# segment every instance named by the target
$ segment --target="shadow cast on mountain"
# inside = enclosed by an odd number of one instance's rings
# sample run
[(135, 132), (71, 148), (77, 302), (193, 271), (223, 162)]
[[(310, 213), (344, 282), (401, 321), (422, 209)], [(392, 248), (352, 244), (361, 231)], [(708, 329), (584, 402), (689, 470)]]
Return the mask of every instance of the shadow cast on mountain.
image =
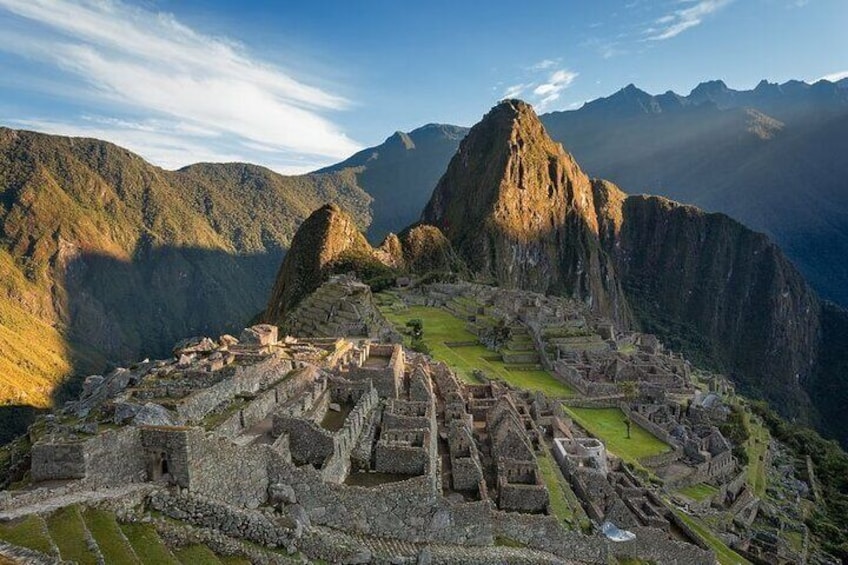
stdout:
[(64, 332), (70, 351), (74, 375), (54, 391), (54, 400), (59, 404), (79, 394), (80, 376), (105, 371), (116, 365), (129, 364), (147, 358), (168, 357), (176, 341), (195, 335), (215, 336), (239, 331), (264, 307), (284, 252), (280, 249), (263, 254), (237, 255), (210, 249), (166, 246), (139, 250), (130, 262), (97, 253), (82, 253), (70, 262), (61, 285), (64, 293), (63, 316), (67, 320)]

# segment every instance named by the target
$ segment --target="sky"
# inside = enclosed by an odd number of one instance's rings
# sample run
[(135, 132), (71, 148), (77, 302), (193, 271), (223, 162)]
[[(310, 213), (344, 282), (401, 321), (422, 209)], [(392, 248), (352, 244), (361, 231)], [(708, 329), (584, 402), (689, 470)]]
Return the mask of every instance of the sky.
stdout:
[(0, 125), (66, 135), (96, 137), (127, 147), (155, 164), (171, 169), (202, 161), (257, 163), (286, 174), (302, 173), (342, 160), (361, 148), (377, 145), (397, 130), (408, 131), (431, 122), (471, 125), (502, 97), (519, 97), (533, 104), (539, 112), (576, 109), (589, 100), (610, 95), (631, 82), (652, 94), (672, 90), (685, 95), (701, 81), (722, 78), (731, 88), (752, 89), (761, 79), (777, 82), (848, 77), (848, 0), (538, 0), (533, 2), (457, 0), (262, 1), (251, 0), (0, 0)]

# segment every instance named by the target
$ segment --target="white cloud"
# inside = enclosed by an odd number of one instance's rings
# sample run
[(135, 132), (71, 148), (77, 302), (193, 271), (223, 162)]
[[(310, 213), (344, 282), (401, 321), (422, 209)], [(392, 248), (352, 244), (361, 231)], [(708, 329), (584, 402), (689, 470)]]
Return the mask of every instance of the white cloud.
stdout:
[(538, 98), (535, 104), (538, 111), (544, 111), (550, 104), (559, 99), (561, 92), (571, 85), (578, 75), (578, 73), (565, 69), (559, 69), (551, 74), (548, 78), (546, 82), (539, 84), (534, 88), (533, 92)]
[(557, 65), (557, 61), (552, 59), (544, 59), (532, 65), (530, 68), (531, 71), (540, 71), (549, 69)]
[(848, 78), (848, 70), (843, 70), (845, 71), (840, 71), (828, 74), (818, 79), (819, 80), (825, 80), (831, 82), (836, 82), (843, 79)]
[[(234, 41), (203, 35), (180, 23), (173, 15), (148, 11), (124, 4), (119, 0), (80, 0), (77, 4), (63, 0), (0, 0), (0, 7), (29, 22), (30, 30), (3, 29), (0, 49), (54, 65), (83, 84), (89, 102), (97, 101), (121, 112), (146, 116), (147, 129), (100, 121), (96, 131), (111, 140), (137, 141), (131, 147), (159, 164), (185, 164), (216, 155), (239, 157), (244, 150), (261, 146), (286, 155), (291, 160), (307, 159), (321, 164), (348, 156), (360, 147), (321, 113), (348, 108), (349, 102), (342, 97), (298, 80), (280, 68), (256, 59)], [(221, 153), (202, 140), (217, 139), (219, 148), (228, 147)], [(84, 131), (92, 131), (91, 123), (78, 126)], [(74, 127), (69, 121), (64, 124), (64, 132)], [(163, 135), (175, 137), (166, 144)], [(162, 126), (169, 121), (180, 126)]]
[(505, 99), (515, 98), (521, 95), (528, 87), (533, 85), (521, 84), (516, 84), (506, 88), (502, 94), (502, 98)]
[(694, 3), (690, 0), (681, 0), (682, 3), (691, 4), (687, 7), (676, 10), (655, 20), (654, 25), (643, 32), (648, 35), (647, 40), (658, 41), (672, 38), (693, 27), (700, 25), (705, 18), (715, 13), (734, 0), (699, 0)]

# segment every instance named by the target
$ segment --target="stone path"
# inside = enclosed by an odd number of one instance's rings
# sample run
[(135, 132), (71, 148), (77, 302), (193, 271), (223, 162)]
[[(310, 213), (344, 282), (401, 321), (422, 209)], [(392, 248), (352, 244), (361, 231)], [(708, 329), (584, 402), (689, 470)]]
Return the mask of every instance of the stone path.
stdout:
[(64, 507), (76, 504), (90, 504), (110, 499), (123, 497), (136, 493), (155, 490), (155, 486), (145, 482), (144, 484), (131, 484), (119, 487), (59, 494), (53, 497), (42, 499), (28, 504), (22, 494), (20, 504), (16, 506), (14, 496), (4, 505), (8, 507), (0, 510), (0, 521), (7, 521), (33, 514), (40, 514), (49, 513)]

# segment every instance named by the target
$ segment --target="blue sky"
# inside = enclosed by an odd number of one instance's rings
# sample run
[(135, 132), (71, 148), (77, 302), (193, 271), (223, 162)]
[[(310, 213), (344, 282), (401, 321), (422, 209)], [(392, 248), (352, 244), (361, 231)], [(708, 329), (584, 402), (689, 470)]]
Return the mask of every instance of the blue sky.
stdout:
[(671, 89), (684, 94), (703, 80), (722, 79), (734, 88), (751, 88), (763, 78), (773, 82), (848, 76), (848, 3), (844, 0), (569, 0), (529, 2), (441, 0), (406, 2), (401, 0), (300, 2), (185, 0), (0, 0), (0, 124), (61, 134), (91, 136), (113, 141), (168, 169), (200, 161), (247, 161), (263, 164), (281, 172), (302, 172), (338, 161), (365, 146), (377, 144), (396, 130), (407, 131), (429, 122), (473, 125), (494, 102), (508, 94), (524, 98), (542, 111), (570, 109), (632, 83), (653, 94)]

